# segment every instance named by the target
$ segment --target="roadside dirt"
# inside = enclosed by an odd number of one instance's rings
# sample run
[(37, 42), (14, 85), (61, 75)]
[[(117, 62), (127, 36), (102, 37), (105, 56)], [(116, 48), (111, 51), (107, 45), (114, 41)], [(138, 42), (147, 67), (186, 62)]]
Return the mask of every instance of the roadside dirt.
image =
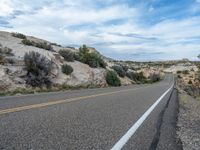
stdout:
[(186, 92), (180, 89), (179, 90), (179, 106), (178, 124), (177, 122), (178, 129), (177, 134), (181, 141), (182, 142), (183, 150), (200, 150), (200, 101), (188, 95), (187, 94)]

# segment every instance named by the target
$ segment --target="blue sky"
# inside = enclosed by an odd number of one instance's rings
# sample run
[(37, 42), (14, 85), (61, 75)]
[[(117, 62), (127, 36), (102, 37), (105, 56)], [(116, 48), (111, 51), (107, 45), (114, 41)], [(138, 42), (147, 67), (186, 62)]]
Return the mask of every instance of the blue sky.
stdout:
[(65, 45), (79, 46), (85, 44), (97, 48), (102, 54), (116, 59), (141, 61), (158, 60), (171, 60), (184, 58), (188, 58), (192, 60), (197, 60), (197, 56), (200, 52), (200, 0), (36, 0), (32, 1), (22, 0), (0, 0), (0, 30), (15, 32), (19, 32), (38, 37)]

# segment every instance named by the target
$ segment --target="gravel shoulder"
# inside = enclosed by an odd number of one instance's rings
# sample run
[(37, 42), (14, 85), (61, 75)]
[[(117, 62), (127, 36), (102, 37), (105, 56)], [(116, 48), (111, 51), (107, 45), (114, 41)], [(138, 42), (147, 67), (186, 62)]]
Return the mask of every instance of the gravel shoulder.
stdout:
[(180, 89), (179, 90), (179, 104), (180, 102), (178, 121), (178, 125), (177, 123), (178, 129), (177, 134), (181, 141), (182, 141), (182, 145), (184, 150), (199, 150), (200, 148), (200, 101), (197, 100), (186, 94), (187, 93)]

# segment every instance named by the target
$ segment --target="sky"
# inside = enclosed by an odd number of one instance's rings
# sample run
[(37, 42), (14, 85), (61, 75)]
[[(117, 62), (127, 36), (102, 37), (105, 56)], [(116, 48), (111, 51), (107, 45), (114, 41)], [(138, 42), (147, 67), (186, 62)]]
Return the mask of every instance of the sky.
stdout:
[(12, 32), (18, 32), (38, 37), (67, 46), (71, 46), (78, 47), (83, 44), (94, 47), (104, 55), (115, 59), (139, 61), (170, 60), (175, 60), (184, 58), (188, 58), (191, 60), (197, 60), (197, 56), (200, 52), (200, 0), (36, 0), (32, 1), (28, 0), (0, 0), (0, 30)]

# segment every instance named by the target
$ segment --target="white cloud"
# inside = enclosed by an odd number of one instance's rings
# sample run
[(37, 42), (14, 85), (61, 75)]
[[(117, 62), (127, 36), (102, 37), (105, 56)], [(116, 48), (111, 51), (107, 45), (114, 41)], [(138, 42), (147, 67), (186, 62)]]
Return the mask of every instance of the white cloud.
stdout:
[(13, 12), (13, 8), (11, 0), (1, 0), (0, 3), (0, 16), (7, 16), (11, 14)]
[[(115, 53), (124, 54), (129, 54), (137, 52), (154, 53), (164, 52), (166, 55), (159, 59), (164, 59), (167, 57), (178, 58), (187, 56), (193, 58), (195, 54), (200, 48), (199, 44), (194, 41), (191, 42), (191, 38), (197, 37), (197, 41), (198, 39), (200, 31), (200, 17), (193, 17), (182, 19), (172, 19), (162, 21), (152, 25), (141, 24), (143, 10), (139, 7), (131, 7), (126, 4), (116, 4), (116, 1), (112, 0), (95, 1), (89, 0), (76, 0), (78, 1), (67, 0), (61, 3), (61, 2), (51, 0), (47, 3), (44, 1), (36, 1), (34, 5), (33, 2), (28, 2), (24, 0), (20, 1), (14, 0), (0, 0), (0, 16), (8, 16), (17, 10), (25, 13), (16, 16), (12, 19), (8, 20), (13, 29), (7, 29), (4, 27), (0, 27), (0, 29), (21, 32), (30, 35), (36, 36), (55, 42), (68, 45), (73, 44), (88, 44), (100, 49), (105, 54)], [(108, 4), (104, 7), (97, 7), (96, 5), (97, 1)], [(157, 11), (152, 6), (147, 11)], [(119, 21), (119, 23), (110, 23), (114, 20)], [(20, 7), (20, 9), (14, 9)]]

